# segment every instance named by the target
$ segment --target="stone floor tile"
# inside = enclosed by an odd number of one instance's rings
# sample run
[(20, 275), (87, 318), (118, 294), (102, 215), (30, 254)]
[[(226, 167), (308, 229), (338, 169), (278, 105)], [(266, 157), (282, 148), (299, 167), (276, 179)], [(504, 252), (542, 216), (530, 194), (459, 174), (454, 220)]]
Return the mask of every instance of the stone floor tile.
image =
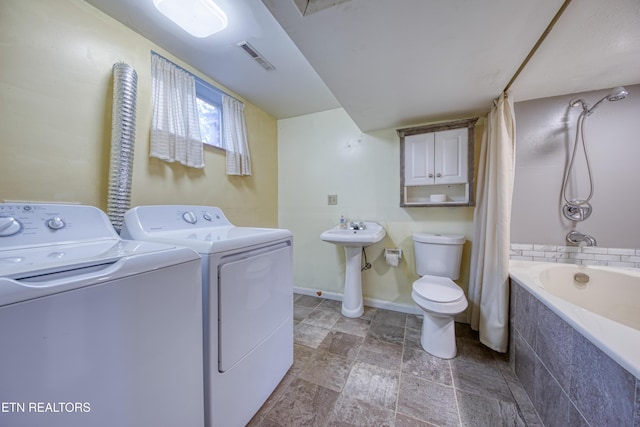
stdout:
[[(456, 358), (448, 361), (433, 357), (421, 349), (421, 316), (365, 307), (364, 315), (359, 318), (348, 318), (341, 315), (341, 302), (297, 294), (294, 298), (294, 341), (294, 363), (283, 380), (248, 425), (252, 427), (314, 426), (351, 427), (355, 426), (428, 427), (501, 425), (538, 427), (542, 424), (520, 379), (512, 372), (509, 357), (490, 350), (478, 342), (477, 335), (468, 325), (456, 323), (458, 354)], [(514, 356), (523, 354), (515, 346)]]
[(399, 373), (364, 363), (358, 362), (352, 368), (343, 390), (343, 394), (356, 399), (391, 410), (395, 410), (396, 404), (396, 400), (398, 393)]
[(394, 427), (394, 420), (395, 414), (394, 410), (385, 408), (379, 405), (366, 402), (354, 398), (343, 393), (334, 408), (334, 411), (328, 424), (331, 427), (369, 427), (373, 426), (380, 427)]
[(304, 318), (300, 323), (308, 324), (328, 329), (331, 329), (335, 324), (342, 316), (338, 313), (316, 309), (315, 309)]
[(314, 354), (314, 349), (307, 346), (298, 344), (294, 344), (294, 357), (293, 366), (289, 369), (288, 373), (292, 374), (296, 377), (300, 372), (307, 364), (312, 358)]
[(479, 339), (479, 335), (478, 331), (472, 330), (470, 325), (465, 323), (455, 322), (455, 333), (456, 337), (466, 339), (478, 341)]
[(314, 308), (316, 307), (324, 301), (324, 299), (308, 295), (300, 295), (296, 300), (295, 298), (294, 305), (296, 305), (301, 306), (309, 308)]
[(328, 422), (340, 394), (337, 392), (299, 378), (297, 378), (291, 384), (272, 408), (265, 417), (272, 426), (325, 426)]
[(370, 321), (375, 317), (379, 310), (375, 308), (365, 306), (363, 315), (359, 318), (361, 319)]
[(481, 364), (459, 359), (452, 359), (451, 364), (454, 386), (459, 389), (513, 403), (514, 399), (499, 369), (494, 365)]
[(422, 329), (423, 319), (423, 315), (408, 314), (406, 320), (406, 327), (409, 328), (420, 330)]
[(395, 420), (395, 427), (438, 427), (433, 424), (418, 420), (399, 413), (397, 413)]
[(407, 314), (393, 311), (385, 310), (379, 310), (378, 312), (372, 320), (372, 325), (377, 325), (379, 324), (396, 326), (404, 328), (406, 325)]
[(293, 312), (293, 317), (294, 321), (298, 321), (298, 322), (303, 320), (315, 309), (311, 308), (297, 305), (294, 305)]
[(366, 337), (370, 327), (371, 322), (372, 321), (360, 318), (354, 318), (342, 317), (337, 320), (337, 322), (333, 325), (332, 329), (342, 332), (362, 337)]
[(456, 358), (458, 360), (465, 360), (473, 362), (492, 365), (495, 361), (494, 355), (496, 352), (490, 349), (478, 341), (456, 338), (457, 353)]
[(402, 374), (400, 383), (397, 410), (398, 413), (403, 414), (415, 419), (444, 427), (459, 426), (459, 418), (454, 389), (451, 387), (439, 384), (420, 378), (409, 375)]
[(304, 345), (313, 348), (317, 348), (321, 343), (330, 331), (329, 329), (323, 328), (308, 324), (302, 323), (298, 323), (294, 328), (294, 343)]
[(405, 328), (405, 335), (403, 343), (405, 347), (418, 348), (422, 349), (421, 340), (421, 329)]
[(405, 348), (403, 358), (402, 369), (402, 373), (426, 379), (430, 381), (449, 386), (453, 385), (450, 364), (448, 360), (442, 359), (434, 356), (421, 349), (409, 348)]
[(516, 403), (511, 403), (485, 396), (460, 390), (456, 390), (456, 396), (460, 413), (461, 423), (463, 427), (488, 427), (503, 426), (526, 427), (526, 425), (519, 415)]
[(298, 377), (304, 380), (341, 393), (355, 360), (336, 355), (322, 351), (317, 351), (311, 359), (298, 375)]
[(358, 354), (364, 338), (353, 335), (331, 330), (327, 335), (317, 349), (348, 358), (355, 358)]
[(381, 341), (371, 338), (366, 338), (361, 346), (360, 351), (357, 357), (358, 361), (376, 366), (393, 371), (400, 371), (402, 363), (403, 351), (403, 347), (400, 345)]
[(375, 319), (370, 326), (367, 336), (381, 341), (389, 342), (397, 344), (403, 344), (404, 340), (405, 328), (403, 327), (381, 323), (374, 323)]
[(335, 312), (341, 314), (342, 307), (342, 303), (341, 301), (325, 299), (322, 303), (317, 306), (316, 308), (322, 310)]

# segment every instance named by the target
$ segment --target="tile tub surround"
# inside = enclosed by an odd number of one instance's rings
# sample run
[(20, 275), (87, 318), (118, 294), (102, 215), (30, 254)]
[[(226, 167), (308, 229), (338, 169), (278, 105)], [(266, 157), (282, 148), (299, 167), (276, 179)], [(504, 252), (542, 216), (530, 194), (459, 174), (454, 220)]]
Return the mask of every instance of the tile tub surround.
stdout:
[(515, 372), (528, 394), (545, 426), (630, 426), (640, 426), (640, 381), (610, 358), (519, 284), (511, 280), (511, 334), (510, 359)]
[(542, 426), (541, 422), (520, 382), (510, 368), (507, 355), (495, 353), (479, 343), (477, 336), (466, 324), (456, 324), (458, 356), (451, 360), (437, 359), (420, 348), (421, 316), (368, 307), (361, 318), (351, 319), (340, 315), (341, 302), (307, 295), (294, 295), (294, 364), (278, 387), (248, 425), (265, 427), (288, 426), (393, 426), (397, 427), (420, 426)]
[(640, 249), (611, 248), (582, 246), (584, 247), (574, 246), (548, 245), (523, 243), (511, 243), (510, 248), (510, 259), (517, 260), (544, 262), (551, 262), (621, 267), (640, 268)]

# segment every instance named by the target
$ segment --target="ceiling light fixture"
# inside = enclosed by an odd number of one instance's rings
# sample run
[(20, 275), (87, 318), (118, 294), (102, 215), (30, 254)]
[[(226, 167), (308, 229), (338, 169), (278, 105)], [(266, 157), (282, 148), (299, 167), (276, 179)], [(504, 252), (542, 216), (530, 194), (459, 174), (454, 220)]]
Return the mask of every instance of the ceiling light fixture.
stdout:
[(223, 10), (212, 0), (153, 0), (155, 7), (168, 18), (194, 37), (203, 38), (207, 37), (226, 28), (227, 24), (227, 17)]

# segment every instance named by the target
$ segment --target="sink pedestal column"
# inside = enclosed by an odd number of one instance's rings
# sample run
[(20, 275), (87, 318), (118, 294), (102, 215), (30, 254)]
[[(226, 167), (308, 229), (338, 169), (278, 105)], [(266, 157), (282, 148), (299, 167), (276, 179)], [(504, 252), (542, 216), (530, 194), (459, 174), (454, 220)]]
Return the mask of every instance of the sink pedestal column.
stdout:
[(363, 304), (361, 274), (362, 252), (362, 247), (353, 247), (345, 246), (346, 266), (344, 294), (342, 304), (342, 315), (352, 318), (358, 318), (364, 314)]

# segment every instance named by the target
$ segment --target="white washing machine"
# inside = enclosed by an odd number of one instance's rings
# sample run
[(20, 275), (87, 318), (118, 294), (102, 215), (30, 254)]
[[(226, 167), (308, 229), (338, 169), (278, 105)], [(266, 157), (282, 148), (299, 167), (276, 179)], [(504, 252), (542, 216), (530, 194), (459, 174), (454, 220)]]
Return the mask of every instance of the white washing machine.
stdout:
[(282, 379), (293, 362), (293, 260), (292, 237), (290, 231), (279, 229), (237, 227), (231, 224), (219, 208), (203, 206), (139, 206), (125, 213), (122, 237), (187, 246), (197, 251), (202, 257), (202, 269), (204, 303), (205, 385), (205, 425), (225, 427), (244, 426), (256, 413)]
[(0, 427), (30, 426), (55, 427), (86, 426), (99, 427), (204, 426), (203, 370), (202, 365), (202, 299), (200, 277), (200, 256), (190, 249), (153, 243), (123, 240), (117, 234), (102, 211), (90, 206), (42, 204), (0, 204)]

